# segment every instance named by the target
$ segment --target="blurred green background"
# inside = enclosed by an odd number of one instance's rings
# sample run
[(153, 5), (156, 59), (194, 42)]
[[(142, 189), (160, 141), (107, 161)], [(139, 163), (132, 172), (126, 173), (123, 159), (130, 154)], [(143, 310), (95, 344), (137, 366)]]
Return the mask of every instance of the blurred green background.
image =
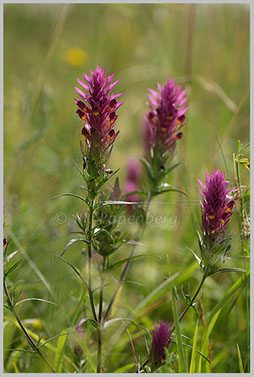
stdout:
[[(5, 236), (10, 239), (9, 252), (19, 249), (25, 259), (8, 283), (22, 291), (19, 298), (38, 297), (59, 302), (58, 306), (29, 301), (18, 308), (21, 318), (28, 321), (27, 326), (48, 338), (58, 334), (70, 325), (70, 319), (77, 305), (81, 290), (79, 282), (71, 269), (51, 254), (60, 254), (71, 237), (70, 232), (75, 230), (73, 214), (81, 210), (80, 202), (68, 197), (49, 201), (55, 195), (65, 192), (81, 193), (80, 187), (82, 183), (72, 161), (82, 164), (79, 146), (81, 123), (76, 115), (75, 96), (76, 78), (99, 65), (107, 68), (108, 75), (115, 72), (115, 79), (121, 79), (115, 92), (125, 91), (124, 104), (119, 110), (116, 129), (121, 129), (111, 157), (110, 168), (119, 169), (120, 183), (124, 184), (126, 163), (130, 157), (142, 158), (142, 139), (140, 134), (147, 101), (147, 88), (156, 88), (157, 81), (163, 84), (169, 76), (188, 89), (189, 107), (183, 139), (178, 142), (176, 161), (181, 161), (181, 165), (171, 176), (169, 182), (190, 194), (189, 199), (174, 192), (153, 201), (150, 214), (176, 216), (176, 225), (172, 229), (167, 225), (150, 224), (143, 239), (144, 247), (137, 250), (160, 256), (159, 260), (150, 258), (133, 263), (127, 277), (144, 285), (125, 284), (114, 316), (125, 317), (134, 312), (134, 320), (152, 330), (154, 320), (172, 321), (171, 299), (168, 286), (138, 313), (133, 311), (144, 298), (164, 281), (169, 272), (181, 274), (175, 283), (179, 291), (181, 286), (192, 294), (201, 276), (199, 269), (187, 247), (197, 250), (195, 229), (199, 227), (200, 210), (197, 179), (205, 180), (205, 170), (226, 169), (218, 143), (220, 138), (230, 174), (233, 180), (232, 154), (237, 151), (237, 139), (246, 144), (249, 140), (249, 41), (249, 5), (173, 4), (102, 4), (30, 5), (4, 4), (4, 180)], [(212, 372), (239, 372), (236, 343), (240, 347), (246, 373), (249, 369), (249, 330), (247, 309), (248, 291), (244, 288), (233, 307), (228, 306), (221, 314), (211, 335)], [(7, 372), (14, 372), (13, 359), (20, 372), (43, 372), (44, 367), (35, 355), (8, 350), (12, 348), (25, 348), (25, 342), (20, 330), (5, 320), (5, 367)], [(135, 362), (126, 332), (113, 342), (110, 332), (105, 338), (104, 358), (108, 373)], [(205, 317), (239, 277), (236, 273), (211, 277), (205, 286), (203, 300)], [(237, 222), (235, 218), (230, 225), (233, 238), (229, 265), (244, 268), (241, 255)], [(182, 325), (182, 332), (192, 339), (197, 315), (190, 311)], [(80, 247), (74, 245), (65, 257), (81, 269), (83, 259)], [(142, 330), (131, 329), (137, 353), (145, 355), (145, 347)], [(87, 325), (86, 341), (92, 351), (96, 349), (95, 330)], [(249, 182), (248, 171), (242, 170), (242, 181), (246, 186)], [(126, 247), (120, 249), (118, 259), (128, 255), (130, 250)], [(179, 292), (178, 311), (182, 310), (185, 304)], [(90, 316), (85, 302), (82, 316)], [(68, 347), (66, 353), (73, 357), (73, 347)], [(202, 336), (202, 324), (200, 323), (199, 342)], [(111, 289), (107, 290), (106, 299), (110, 298)], [(55, 356), (48, 352), (49, 360)]]

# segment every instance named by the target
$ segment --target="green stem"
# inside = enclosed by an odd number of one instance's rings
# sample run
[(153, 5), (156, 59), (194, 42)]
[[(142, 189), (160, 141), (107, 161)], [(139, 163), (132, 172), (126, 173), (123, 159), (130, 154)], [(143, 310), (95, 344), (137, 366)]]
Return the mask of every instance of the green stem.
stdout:
[(9, 305), (10, 309), (15, 317), (21, 329), (25, 335), (28, 340), (28, 341), (31, 346), (38, 354), (43, 360), (53, 373), (56, 373), (40, 350), (38, 346), (36, 345), (34, 341), (28, 333), (24, 326), (15, 309), (14, 308), (14, 303), (13, 303), (8, 291), (8, 290), (5, 280), (4, 283), (4, 289)]
[(106, 267), (106, 257), (103, 257), (102, 271), (101, 274), (101, 286), (100, 290), (99, 307), (99, 313), (98, 318), (99, 316), (99, 322), (103, 321), (102, 320), (103, 304), (103, 290), (104, 278), (103, 273), (104, 275), (104, 271)]
[(100, 329), (97, 330), (97, 341), (98, 339), (97, 346), (97, 373), (101, 373), (101, 368), (102, 352), (102, 335), (103, 331), (101, 327)]
[[(245, 254), (244, 249), (243, 230), (244, 214), (243, 201), (241, 189), (241, 188), (240, 165), (238, 161), (236, 161), (235, 156), (233, 153), (233, 157), (234, 161), (233, 161), (235, 169), (235, 176), (236, 186), (237, 186), (240, 205), (240, 220), (238, 216), (238, 221), (240, 233), (240, 238), (241, 250), (243, 257)], [(249, 301), (248, 299), (249, 295), (248, 284), (246, 284), (246, 301), (247, 321), (247, 349), (249, 349), (249, 343), (250, 345), (249, 338), (249, 333), (250, 335), (249, 328), (250, 330), (249, 321)], [(244, 264), (244, 268), (246, 271), (246, 263), (245, 258), (243, 260)], [(245, 277), (246, 279), (246, 275), (245, 273)]]
[[(190, 307), (192, 307), (194, 302), (198, 295), (207, 277), (207, 276), (208, 275), (204, 274), (200, 283), (196, 291), (191, 300), (190, 305), (188, 305), (182, 313), (179, 318), (179, 323), (182, 320), (188, 311)], [(175, 329), (175, 324), (172, 329), (172, 333)]]
[(103, 261), (101, 275), (100, 273), (101, 279), (100, 297), (99, 300), (99, 313), (98, 317), (100, 325), (100, 329), (97, 330), (97, 346), (98, 344), (97, 351), (97, 373), (101, 373), (102, 355), (102, 347), (103, 327), (103, 316), (102, 318), (103, 312), (103, 290), (104, 276), (103, 276), (105, 268), (106, 268), (106, 257), (103, 257)]
[[(121, 286), (121, 284), (126, 274), (128, 268), (131, 262), (131, 260), (129, 260), (125, 265), (119, 280), (118, 283), (117, 287), (112, 297), (105, 314), (103, 320), (103, 322), (105, 322), (110, 313), (111, 309), (113, 305), (118, 292)], [(150, 194), (148, 198), (145, 210), (146, 215), (147, 215), (150, 203), (151, 203), (152, 198), (152, 194)], [(139, 242), (144, 232), (146, 225), (145, 223), (142, 227), (140, 234), (135, 240), (137, 242)], [(130, 254), (129, 257), (130, 259), (133, 255), (137, 244), (134, 244), (134, 245)]]
[(97, 317), (95, 309), (93, 294), (92, 289), (92, 225), (93, 221), (94, 203), (94, 199), (92, 199), (90, 203), (89, 210), (90, 208), (89, 215), (88, 234), (88, 278), (89, 296), (90, 302), (93, 315), (94, 318), (97, 322)]

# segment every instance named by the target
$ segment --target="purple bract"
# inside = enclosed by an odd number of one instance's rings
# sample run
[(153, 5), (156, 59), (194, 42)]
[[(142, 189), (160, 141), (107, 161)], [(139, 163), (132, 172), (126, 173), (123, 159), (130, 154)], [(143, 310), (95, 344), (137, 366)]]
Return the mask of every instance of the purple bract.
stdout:
[(211, 238), (216, 238), (224, 233), (229, 222), (230, 218), (233, 213), (233, 208), (235, 204), (234, 199), (233, 201), (229, 194), (233, 189), (228, 188), (229, 182), (225, 180), (225, 174), (220, 172), (218, 169), (215, 173), (213, 169), (210, 178), (208, 173), (206, 171), (206, 180), (205, 184), (198, 180), (203, 190), (199, 190), (204, 200), (200, 201), (202, 210), (202, 232), (207, 235)]
[(182, 138), (183, 134), (180, 130), (184, 124), (186, 118), (185, 113), (189, 105), (185, 105), (187, 98), (185, 96), (186, 90), (181, 91), (182, 85), (176, 87), (174, 80), (168, 79), (164, 87), (158, 84), (158, 92), (150, 88), (148, 96), (151, 103), (147, 103), (151, 110), (146, 115), (144, 130), (144, 139), (146, 154), (150, 156), (150, 150), (156, 148), (162, 154), (166, 153), (171, 154), (175, 147), (176, 141)]
[(159, 325), (159, 327), (157, 323), (155, 323), (155, 329), (152, 333), (152, 343), (150, 355), (153, 368), (154, 367), (160, 366), (163, 361), (165, 361), (166, 356), (165, 353), (165, 348), (168, 348), (171, 341), (170, 337), (171, 333), (171, 329), (170, 328), (171, 324), (167, 322), (162, 322), (160, 319)]
[(87, 146), (89, 150), (96, 159), (99, 154), (101, 156), (113, 143), (119, 131), (115, 133), (114, 126), (117, 118), (116, 111), (123, 103), (124, 101), (117, 102), (117, 99), (125, 93), (114, 94), (113, 89), (120, 80), (112, 82), (114, 75), (106, 76), (106, 69), (102, 70), (98, 65), (95, 72), (91, 71), (91, 76), (84, 74), (83, 75), (85, 82), (78, 79), (77, 80), (82, 87), (86, 90), (86, 93), (77, 88), (75, 88), (81, 99), (74, 98), (78, 107), (77, 113), (83, 122), (82, 134), (85, 136)]

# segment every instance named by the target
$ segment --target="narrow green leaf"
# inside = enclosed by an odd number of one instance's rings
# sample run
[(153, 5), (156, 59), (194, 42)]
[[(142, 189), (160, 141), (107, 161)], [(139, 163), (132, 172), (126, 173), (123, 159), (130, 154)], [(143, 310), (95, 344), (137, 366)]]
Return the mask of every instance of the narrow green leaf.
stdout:
[(115, 323), (119, 321), (125, 322), (126, 321), (135, 326), (140, 328), (144, 330), (148, 333), (151, 338), (152, 338), (150, 331), (145, 327), (139, 324), (138, 324), (131, 320), (127, 318), (115, 318), (111, 320), (105, 322), (104, 327), (104, 329), (108, 328), (110, 326)]
[(130, 205), (137, 204), (139, 203), (132, 201), (134, 202), (122, 201), (104, 201), (104, 202), (99, 204), (102, 206), (111, 205)]
[(160, 259), (160, 257), (150, 254), (140, 254), (138, 255), (126, 258), (123, 259), (109, 266), (106, 270), (107, 271), (111, 270), (117, 267), (118, 267), (124, 263), (130, 260), (136, 259), (142, 257), (150, 257)]
[(237, 272), (246, 273), (246, 271), (240, 268), (235, 268), (231, 267), (233, 268), (223, 268), (216, 271), (215, 274), (219, 273), (230, 272)]
[(178, 317), (176, 303), (175, 301), (174, 288), (172, 284), (172, 300), (173, 314), (175, 327), (176, 337), (176, 341), (179, 359), (178, 360), (179, 369), (179, 373), (188, 373), (185, 357), (182, 341), (180, 327), (179, 319)]
[[(222, 309), (228, 302), (236, 293), (237, 291), (245, 285), (250, 275), (249, 271), (239, 279), (237, 281), (226, 293), (223, 297), (213, 308), (206, 322), (206, 324), (203, 333), (203, 346), (201, 352), (205, 353), (204, 352), (204, 351), (207, 345), (207, 341), (210, 334), (215, 324)], [(202, 365), (202, 361), (200, 358), (199, 363), (199, 368), (198, 373), (201, 373)]]
[(175, 273), (164, 281), (158, 286), (150, 293), (148, 295), (136, 308), (133, 313), (132, 316), (133, 317), (137, 316), (138, 312), (140, 314), (142, 309), (143, 309), (153, 300), (157, 299), (158, 297), (169, 284), (176, 279), (179, 275), (179, 273)]
[(75, 161), (76, 160), (72, 160), (76, 168), (82, 177), (83, 178), (84, 178), (84, 174), (83, 173)]
[[(202, 353), (198, 350), (196, 348), (196, 353), (197, 353), (205, 359), (203, 360), (206, 360), (210, 365), (210, 362), (208, 358)], [(189, 348), (193, 350), (193, 347), (191, 345), (184, 343), (182, 343), (184, 347), (185, 347)], [(175, 341), (171, 341), (171, 343), (176, 344), (176, 343)], [(182, 334), (181, 335), (182, 337)]]
[(88, 205), (87, 200), (84, 198), (76, 194), (70, 193), (62, 193), (64, 194), (60, 194), (55, 196), (50, 199), (50, 200), (54, 200), (53, 199), (65, 196), (70, 196), (78, 198), (84, 202)]
[(68, 335), (67, 330), (61, 330), (63, 331), (59, 334), (62, 335), (59, 337), (55, 355), (54, 366), (56, 373), (62, 373), (63, 361), (64, 352), (66, 344), (66, 340)]
[(200, 266), (201, 266), (201, 260), (193, 250), (188, 247), (186, 248), (191, 251), (197, 261)]
[(195, 373), (196, 365), (196, 350), (197, 344), (198, 330), (199, 318), (196, 323), (196, 325), (193, 340), (193, 348), (191, 357), (191, 361), (190, 366), (189, 373)]
[(119, 167), (117, 170), (116, 170), (108, 176), (107, 177), (105, 181), (105, 183), (106, 183), (116, 175), (120, 169)]
[(60, 256), (62, 257), (63, 254), (64, 256), (64, 254), (71, 245), (77, 242), (84, 242), (88, 244), (89, 242), (82, 238), (78, 239), (71, 239), (66, 246)]
[(10, 351), (25, 352), (31, 353), (35, 353), (35, 351), (33, 350), (20, 349), (16, 348), (9, 348), (6, 350)]
[(171, 172), (178, 166), (182, 163), (180, 162), (177, 163), (168, 169), (165, 174), (167, 175)]
[(80, 273), (76, 267), (66, 260), (60, 256), (56, 255), (55, 256), (60, 259), (65, 263), (70, 266), (79, 277), (85, 285), (89, 291), (88, 283), (87, 285), (87, 283)]
[(131, 195), (137, 194), (139, 195), (146, 196), (147, 198), (148, 194), (146, 192), (139, 190), (133, 190), (135, 191), (131, 191), (123, 194), (123, 197), (127, 197)]
[(132, 368), (134, 367), (132, 366), (136, 367), (137, 366), (132, 364), (134, 363), (130, 364), (128, 364), (120, 368), (113, 372), (114, 373), (122, 373), (127, 371)]
[(189, 197), (189, 195), (185, 192), (181, 190), (174, 188), (169, 188), (167, 189), (163, 189), (160, 191), (156, 191), (158, 192), (153, 193), (153, 196), (157, 196), (164, 193), (169, 192), (177, 192), (182, 194), (186, 196), (187, 197)]
[[(41, 341), (42, 344), (41, 344), (39, 348), (41, 348), (44, 344), (47, 349), (55, 354), (56, 352), (56, 347), (55, 347), (47, 341), (46, 340), (42, 338)], [(25, 327), (27, 332), (37, 343), (40, 338), (39, 335), (38, 335), (29, 329)], [(5, 316), (5, 320), (6, 319), (11, 323), (15, 325), (16, 327), (20, 329), (20, 325), (18, 324), (17, 320), (11, 317), (9, 317)], [(64, 355), (64, 359), (73, 366), (76, 371), (78, 371), (78, 370), (74, 362), (65, 354)]]
[(229, 180), (232, 181), (230, 175), (226, 160), (222, 146), (218, 133), (215, 127), (216, 135), (219, 145), (220, 149), (223, 159), (225, 167), (226, 168)]
[(28, 299), (24, 299), (16, 303), (15, 306), (16, 306), (25, 302), (30, 301), (40, 301), (46, 303), (48, 303), (54, 305), (59, 305), (55, 303), (44, 299), (36, 298), (26, 298)]
[(94, 292), (102, 288), (112, 285), (124, 284), (125, 283), (133, 284), (137, 285), (145, 287), (144, 286), (144, 284), (134, 281), (132, 281), (124, 280), (120, 282), (114, 281), (116, 282), (107, 283), (100, 285), (96, 287), (91, 291)]
[(15, 262), (11, 268), (10, 266), (10, 269), (4, 274), (4, 278), (5, 278), (10, 274), (19, 266), (22, 261), (22, 259), (19, 259), (16, 263)]
[(244, 373), (244, 371), (242, 359), (240, 349), (238, 343), (237, 345), (238, 360), (239, 362), (239, 369), (240, 373)]
[(22, 254), (22, 255), (26, 260), (30, 266), (35, 272), (39, 278), (40, 279), (51, 294), (56, 302), (57, 301), (58, 301), (57, 295), (56, 294), (50, 283), (42, 273), (40, 270), (30, 257), (29, 255), (18, 239), (15, 234), (12, 230), (9, 230), (10, 235), (12, 240), (15, 244)]
[(78, 342), (84, 353), (88, 361), (92, 368), (94, 373), (96, 373), (96, 366), (91, 353), (89, 349), (89, 348), (86, 343), (80, 335), (80, 334), (77, 333), (75, 337), (75, 338)]
[(112, 241), (113, 243), (114, 241), (114, 239), (111, 233), (105, 229), (103, 228), (95, 228), (94, 233), (94, 237), (96, 238), (100, 233), (104, 233), (108, 235)]
[(84, 323), (88, 321), (89, 322), (97, 329), (99, 329), (101, 327), (99, 323), (95, 320), (92, 318), (83, 318), (83, 320), (82, 318), (76, 327), (76, 330), (79, 326), (80, 328)]

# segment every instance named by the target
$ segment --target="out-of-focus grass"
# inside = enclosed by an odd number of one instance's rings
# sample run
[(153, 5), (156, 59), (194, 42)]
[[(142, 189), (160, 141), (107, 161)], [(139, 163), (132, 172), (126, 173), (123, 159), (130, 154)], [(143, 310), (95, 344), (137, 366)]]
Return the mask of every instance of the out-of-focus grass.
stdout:
[[(165, 256), (169, 257), (171, 271), (181, 273), (176, 283), (193, 292), (201, 276), (187, 247), (197, 250), (195, 230), (199, 225), (199, 195), (197, 189), (197, 178), (204, 180), (206, 170), (225, 169), (216, 134), (221, 138), (224, 153), (232, 176), (232, 153), (237, 150), (237, 140), (249, 142), (249, 8), (245, 5), (195, 5), (190, 16), (190, 6), (169, 4), (159, 5), (132, 4), (96, 5), (4, 5), (4, 168), (5, 222), (11, 226), (4, 229), (7, 237), (13, 234), (18, 241), (10, 244), (10, 250), (22, 247), (56, 293), (59, 307), (37, 302), (27, 302), (18, 308), (22, 319), (39, 318), (42, 328), (38, 328), (30, 322), (27, 326), (48, 338), (58, 334), (69, 326), (81, 292), (80, 284), (69, 267), (51, 255), (62, 251), (75, 227), (72, 215), (81, 209), (79, 202), (69, 198), (50, 201), (51, 196), (64, 192), (80, 192), (80, 177), (73, 165), (72, 158), (81, 164), (79, 145), (81, 127), (74, 103), (76, 78), (99, 64), (121, 80), (116, 90), (125, 92), (125, 103), (119, 110), (117, 126), (120, 130), (111, 159), (112, 169), (120, 167), (119, 178), (124, 182), (126, 161), (131, 156), (142, 157), (142, 141), (140, 135), (148, 87), (155, 88), (157, 82), (164, 83), (168, 76), (187, 87), (189, 99), (188, 122), (184, 128), (184, 138), (178, 143), (177, 158), (183, 164), (172, 174), (171, 183), (189, 192), (189, 200), (175, 192), (153, 201), (150, 212), (154, 215), (177, 215), (176, 226), (172, 229), (166, 225), (149, 224), (143, 240), (145, 252), (161, 256), (160, 260), (149, 259), (134, 262), (128, 273), (128, 279), (143, 283), (144, 287), (126, 284), (122, 291), (115, 316), (127, 317), (147, 295), (163, 282), (163, 275), (169, 275)], [(234, 306), (221, 314), (211, 335), (211, 344), (214, 363), (213, 372), (239, 372), (237, 343), (240, 349), (244, 367), (248, 370), (248, 349), (246, 301), (246, 290), (242, 290)], [(13, 325), (6, 323), (5, 334), (5, 367), (7, 372), (14, 372), (13, 359), (20, 371), (39, 372), (44, 368), (32, 354), (7, 351), (11, 348), (25, 348), (23, 336)], [(52, 300), (52, 295), (30, 264), (24, 261), (12, 278), (12, 283), (21, 291), (21, 298), (38, 297)], [(173, 320), (168, 286), (136, 319), (151, 330), (155, 320)], [(204, 291), (203, 303), (206, 316), (238, 278), (235, 274), (208, 279)], [(109, 354), (104, 350), (109, 373), (134, 361), (127, 334), (123, 333)], [(230, 254), (235, 266), (243, 267), (238, 234), (237, 221), (233, 220), (231, 226), (233, 238)], [(181, 326), (182, 333), (193, 339), (196, 314), (190, 312)], [(143, 332), (130, 327), (137, 353), (145, 354)], [(82, 264), (81, 248), (74, 245), (68, 252), (68, 259), (80, 268)], [(95, 332), (86, 325), (86, 342), (95, 351)], [(186, 61), (190, 29), (190, 17), (193, 22), (191, 61)], [(242, 171), (242, 183), (248, 184), (248, 173)], [(90, 311), (85, 301), (83, 309), (84, 316)], [(125, 256), (130, 250), (122, 248), (121, 253)], [(184, 302), (180, 299), (178, 311), (183, 308)], [(104, 340), (110, 342), (110, 329)], [(66, 352), (72, 358), (70, 346)], [(54, 361), (54, 355), (48, 354), (49, 359)], [(197, 346), (200, 347), (201, 329)], [(225, 357), (218, 358), (223, 350)], [(191, 349), (186, 355), (191, 358)], [(106, 299), (112, 290), (108, 289)], [(51, 344), (57, 346), (57, 339)]]

